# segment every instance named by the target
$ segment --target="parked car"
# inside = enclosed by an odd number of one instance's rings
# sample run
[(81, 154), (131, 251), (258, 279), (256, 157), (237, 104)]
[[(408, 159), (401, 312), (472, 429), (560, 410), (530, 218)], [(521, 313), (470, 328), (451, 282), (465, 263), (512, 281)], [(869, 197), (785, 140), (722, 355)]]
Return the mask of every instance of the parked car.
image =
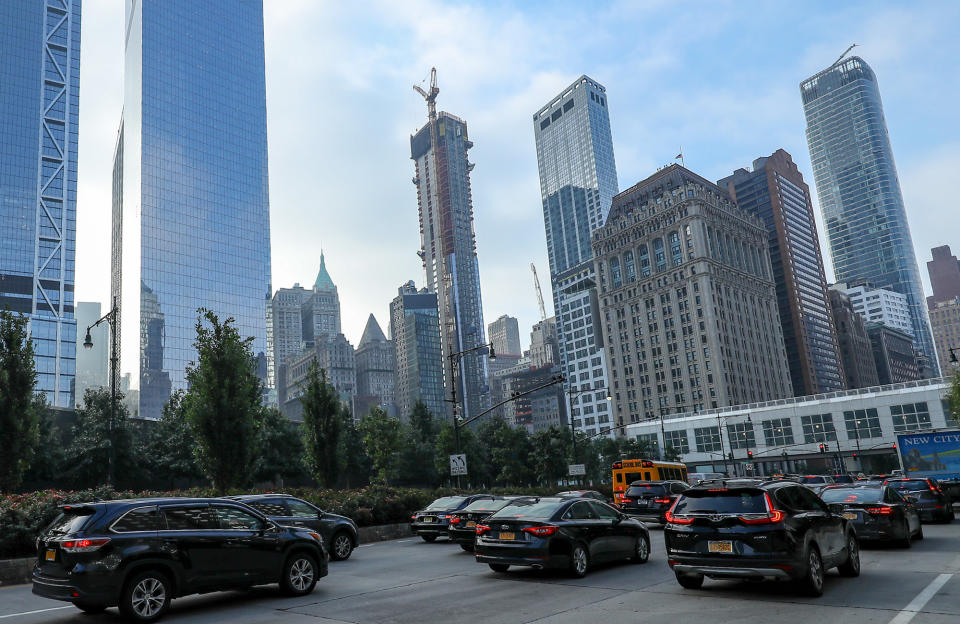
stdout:
[(799, 483), (806, 485), (830, 485), (835, 483), (833, 477), (824, 475), (807, 475), (799, 478)]
[(635, 518), (649, 522), (666, 523), (666, 514), (680, 494), (689, 489), (689, 485), (681, 481), (634, 481), (625, 491), (620, 507), (621, 511)]
[(833, 474), (832, 477), (834, 484), (847, 484), (854, 483), (855, 480), (853, 476), (848, 474)]
[(465, 496), (449, 496), (436, 499), (425, 508), (412, 514), (410, 522), (411, 531), (427, 542), (434, 542), (438, 536), (449, 536), (448, 530), (452, 512), (459, 511), (465, 508), (470, 504), (479, 500), (493, 500), (499, 497), (487, 494), (476, 494)]
[(167, 611), (172, 598), (198, 593), (242, 588), (278, 582), (284, 594), (299, 596), (312, 592), (318, 579), (328, 574), (327, 555), (321, 535), (305, 528), (280, 526), (245, 504), (222, 499), (165, 498), (124, 500), (66, 505), (36, 541), (38, 560), (32, 573), (33, 593), (48, 598), (71, 602), (86, 613), (97, 613), (116, 605), (127, 619), (139, 622), (153, 622)]
[(923, 539), (923, 531), (919, 515), (914, 504), (900, 495), (895, 489), (884, 485), (865, 486), (861, 485), (842, 486), (844, 485), (828, 486), (820, 495), (822, 500), (853, 523), (860, 540), (895, 541), (908, 549), (911, 545), (913, 539)]
[(567, 569), (574, 577), (584, 577), (591, 566), (601, 562), (629, 558), (638, 563), (647, 563), (650, 553), (650, 540), (647, 528), (640, 522), (599, 501), (580, 498), (549, 497), (513, 501), (476, 526), (475, 558), (478, 562), (485, 563), (496, 572), (506, 572), (511, 565), (532, 567), (536, 569), (552, 568)]
[(858, 576), (860, 571), (859, 541), (853, 523), (838, 513), (832, 512), (823, 501), (807, 488), (789, 481), (731, 481), (717, 485), (697, 486), (684, 492), (668, 513), (664, 532), (668, 561), (680, 585), (689, 589), (700, 589), (705, 577), (721, 578), (794, 580), (808, 595), (822, 595), (825, 570), (836, 566), (843, 576)]
[(954, 515), (951, 500), (944, 492), (935, 479), (927, 478), (899, 478), (885, 480), (883, 483), (899, 491), (901, 495), (908, 496), (914, 499), (921, 521), (928, 522), (938, 521), (948, 523), (953, 521)]
[(332, 560), (347, 560), (358, 543), (358, 528), (355, 522), (348, 517), (323, 511), (309, 502), (289, 495), (271, 494), (233, 496), (228, 498), (242, 502), (259, 511), (276, 523), (285, 526), (297, 526), (312, 529), (321, 534)]
[(587, 498), (607, 503), (610, 500), (600, 492), (592, 490), (572, 490), (570, 491), (563, 491), (555, 494), (556, 497), (567, 498)]
[(449, 539), (459, 544), (464, 551), (473, 552), (476, 538), (476, 526), (492, 514), (514, 501), (530, 500), (534, 497), (498, 497), (493, 500), (483, 499), (475, 501), (460, 511), (450, 513), (448, 535)]

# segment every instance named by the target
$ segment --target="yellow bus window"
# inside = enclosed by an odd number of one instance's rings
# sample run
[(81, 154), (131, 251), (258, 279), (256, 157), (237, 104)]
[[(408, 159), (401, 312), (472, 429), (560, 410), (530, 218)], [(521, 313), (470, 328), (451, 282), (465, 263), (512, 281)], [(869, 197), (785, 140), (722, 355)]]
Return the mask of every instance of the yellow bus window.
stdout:
[(648, 481), (651, 480), (651, 474), (649, 471), (645, 471), (647, 472), (644, 472), (644, 480)]
[(617, 482), (622, 483), (623, 481), (623, 473), (619, 472), (616, 473), (616, 478)]

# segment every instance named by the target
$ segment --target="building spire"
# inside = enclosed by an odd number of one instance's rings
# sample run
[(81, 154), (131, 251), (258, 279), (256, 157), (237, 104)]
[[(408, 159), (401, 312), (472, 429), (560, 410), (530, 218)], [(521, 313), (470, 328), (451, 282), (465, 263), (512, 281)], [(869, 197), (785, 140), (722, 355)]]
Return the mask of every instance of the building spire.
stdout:
[(314, 286), (314, 290), (327, 290), (336, 288), (326, 268), (324, 252), (321, 249), (321, 257), (320, 266)]

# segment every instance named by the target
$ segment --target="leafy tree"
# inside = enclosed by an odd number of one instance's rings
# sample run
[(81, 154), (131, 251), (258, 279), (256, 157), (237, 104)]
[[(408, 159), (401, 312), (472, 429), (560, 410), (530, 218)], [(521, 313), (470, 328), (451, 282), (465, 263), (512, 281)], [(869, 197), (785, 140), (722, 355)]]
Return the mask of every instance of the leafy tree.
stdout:
[(184, 399), (186, 414), (197, 443), (196, 456), (200, 467), (218, 491), (224, 494), (228, 489), (249, 483), (253, 475), (263, 411), (261, 403), (262, 383), (256, 372), (256, 360), (251, 348), (252, 338), (242, 339), (233, 319), (229, 318), (222, 322), (213, 312), (200, 308), (196, 328), (196, 341), (197, 363), (187, 366), (186, 377), (189, 389)]
[(325, 487), (335, 487), (339, 475), (340, 457), (337, 451), (342, 427), (344, 410), (337, 391), (327, 380), (326, 371), (320, 368), (315, 359), (311, 364), (303, 384), (301, 399), (303, 414), (302, 430), (306, 465), (315, 479)]
[(266, 409), (260, 433), (260, 451), (255, 478), (259, 481), (268, 481), (282, 485), (284, 480), (299, 479), (305, 475), (303, 462), (304, 448), (300, 427), (282, 415), (278, 409), (272, 407)]
[(403, 450), (401, 456), (401, 473), (403, 481), (411, 485), (434, 487), (439, 484), (439, 475), (435, 461), (437, 436), (439, 432), (439, 424), (422, 401), (417, 401), (409, 417), (409, 424), (403, 428)]
[(955, 426), (960, 426), (960, 370), (957, 370), (954, 374), (950, 390), (947, 397), (949, 407)]
[(567, 458), (570, 451), (570, 432), (565, 429), (552, 427), (535, 432), (531, 439), (532, 452), (531, 461), (534, 473), (541, 484), (554, 485), (565, 477), (568, 471), (568, 465)]
[(532, 448), (529, 437), (525, 429), (511, 427), (503, 418), (497, 418), (492, 422), (492, 436), (482, 438), (489, 440), (492, 463), (496, 470), (495, 481), (501, 484), (511, 486), (526, 485), (535, 481), (536, 477), (531, 468), (530, 459)]
[[(489, 447), (480, 441), (478, 433), (469, 427), (462, 427), (460, 431), (460, 452), (466, 455), (468, 472), (465, 482), (461, 479), (461, 485), (476, 487), (483, 485), (492, 484), (493, 480), (490, 471), (490, 456)], [(437, 475), (441, 480), (451, 484), (455, 483), (455, 477), (450, 476), (450, 466), (449, 455), (457, 454), (456, 433), (451, 422), (441, 423), (436, 439), (435, 448), (435, 466)]]
[(402, 441), (400, 420), (389, 417), (380, 407), (373, 407), (370, 412), (361, 422), (359, 428), (362, 437), (365, 450), (372, 463), (373, 480), (387, 485), (398, 476), (399, 468), (399, 458)]
[(61, 430), (57, 425), (52, 411), (47, 404), (45, 395), (38, 393), (33, 396), (33, 405), (38, 416), (37, 425), (37, 437), (29, 468), (24, 474), (22, 487), (27, 490), (42, 489), (56, 484), (60, 478), (65, 452)]
[(77, 410), (77, 421), (73, 428), (73, 439), (66, 453), (67, 479), (76, 487), (86, 488), (108, 483), (109, 462), (112, 439), (114, 462), (114, 487), (120, 489), (137, 487), (140, 463), (135, 452), (134, 436), (130, 426), (127, 409), (118, 393), (111, 434), (111, 395), (108, 388), (86, 389), (83, 405)]
[(681, 460), (682, 455), (679, 450), (671, 445), (667, 445), (664, 450), (664, 461), (676, 462)]
[(27, 320), (25, 316), (15, 314), (3, 309), (0, 313), (0, 439), (3, 445), (3, 451), (0, 455), (0, 492), (7, 493), (16, 489), (21, 483), (37, 441), (38, 414), (34, 397), (34, 388), (37, 378), (34, 366), (33, 346), (27, 334)]
[(362, 436), (355, 424), (352, 415), (349, 410), (343, 410), (342, 414), (343, 420), (343, 425), (338, 447), (338, 454), (340, 458), (342, 470), (341, 481), (347, 489), (364, 485), (369, 482), (371, 470), (371, 462), (365, 451)]
[(203, 473), (197, 460), (196, 451), (196, 441), (186, 412), (185, 393), (181, 390), (176, 390), (163, 407), (161, 417), (149, 434), (148, 450), (146, 454), (152, 465), (152, 475), (160, 484), (168, 487), (176, 481), (195, 483), (203, 480)]

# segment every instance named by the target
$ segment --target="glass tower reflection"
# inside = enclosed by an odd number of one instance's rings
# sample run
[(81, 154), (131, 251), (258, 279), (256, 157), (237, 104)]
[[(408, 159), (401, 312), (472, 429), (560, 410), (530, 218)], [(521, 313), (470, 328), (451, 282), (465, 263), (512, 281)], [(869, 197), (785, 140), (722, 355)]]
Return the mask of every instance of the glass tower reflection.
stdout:
[(201, 3), (184, 0), (127, 0), (126, 13), (124, 105), (114, 164), (114, 215), (113, 292), (120, 297), (121, 372), (132, 373), (132, 389), (139, 391), (139, 416), (156, 419), (172, 390), (186, 388), (185, 369), (195, 358), (194, 342), (198, 308), (205, 307), (223, 318), (234, 317), (242, 336), (252, 336), (254, 354), (266, 352), (265, 312), (271, 291), (265, 88), (262, 4), (260, 0), (217, 0)]

